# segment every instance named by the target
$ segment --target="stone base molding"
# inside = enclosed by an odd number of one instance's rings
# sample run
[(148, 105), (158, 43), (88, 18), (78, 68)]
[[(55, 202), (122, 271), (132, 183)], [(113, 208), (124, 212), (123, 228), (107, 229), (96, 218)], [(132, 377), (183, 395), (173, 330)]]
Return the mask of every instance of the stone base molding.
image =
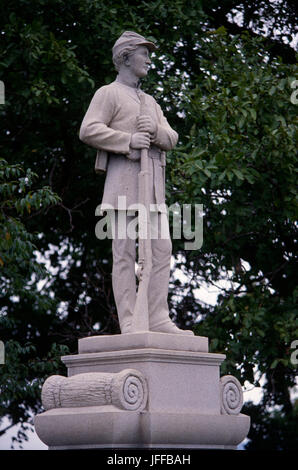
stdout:
[(70, 408), (52, 409), (38, 416), (35, 423), (36, 431), (42, 441), (46, 443), (51, 450), (86, 449), (128, 448), (149, 449), (160, 448), (219, 449), (228, 449), (232, 450), (237, 448), (237, 444), (245, 438), (249, 429), (249, 418), (243, 414), (235, 415), (208, 415), (193, 413), (182, 413), (176, 412), (168, 413), (144, 411), (139, 412), (120, 410), (113, 407), (84, 407), (80, 408)]
[(243, 402), (242, 386), (235, 377), (229, 375), (220, 377), (219, 369), (226, 355), (210, 353), (206, 350), (207, 338), (147, 332), (133, 334), (89, 337), (79, 341), (79, 354), (61, 357), (68, 370), (68, 377), (52, 376), (45, 381), (42, 392), (42, 402), (46, 411), (35, 417), (35, 428), (40, 439), (52, 449), (75, 449), (123, 447), (148, 448), (201, 448), (234, 449), (246, 437), (250, 426), (250, 418), (240, 413)]

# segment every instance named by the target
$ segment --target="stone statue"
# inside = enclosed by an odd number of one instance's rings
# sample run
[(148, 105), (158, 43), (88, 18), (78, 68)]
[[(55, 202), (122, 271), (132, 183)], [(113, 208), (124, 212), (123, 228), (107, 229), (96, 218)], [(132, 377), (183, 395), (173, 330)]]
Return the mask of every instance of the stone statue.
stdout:
[[(80, 139), (97, 149), (96, 169), (107, 173), (101, 210), (108, 210), (113, 226), (113, 286), (122, 335), (97, 335), (78, 339), (78, 353), (60, 358), (67, 368), (67, 377), (55, 375), (47, 378), (42, 389), (42, 403), (46, 411), (36, 416), (34, 421), (37, 435), (52, 450), (124, 448), (163, 448), (234, 449), (248, 434), (251, 418), (240, 413), (243, 402), (242, 386), (235, 377), (227, 375), (220, 378), (220, 366), (226, 355), (208, 352), (208, 339), (177, 328), (169, 317), (167, 298), (170, 269), (171, 243), (165, 201), (164, 173), (165, 169), (165, 152), (176, 145), (178, 137), (176, 132), (171, 128), (155, 100), (140, 90), (139, 80), (146, 75), (150, 64), (149, 52), (155, 50), (155, 45), (134, 32), (124, 32), (113, 47), (113, 59), (119, 74), (114, 82), (99, 89), (94, 96), (81, 126)], [(139, 282), (137, 291), (135, 270), (136, 250), (136, 238), (129, 236), (128, 222), (132, 217), (132, 205), (139, 203), (145, 207), (144, 212), (140, 205), (136, 219), (139, 224), (138, 239)], [(142, 237), (141, 231), (149, 228), (151, 237)], [(123, 225), (128, 229), (123, 238)]]
[[(156, 45), (135, 32), (125, 31), (113, 45), (113, 61), (118, 74), (115, 81), (97, 90), (91, 102), (81, 125), (80, 138), (83, 142), (97, 149), (96, 171), (106, 171), (106, 175), (103, 198), (101, 206), (102, 211), (114, 211), (113, 240), (112, 244), (113, 258), (112, 284), (122, 334), (145, 330), (156, 332), (193, 335), (193, 331), (181, 330), (170, 320), (167, 300), (172, 247), (165, 203), (165, 152), (174, 148), (178, 139), (177, 133), (171, 128), (160, 107), (153, 97), (140, 90), (140, 80), (147, 75), (151, 62), (149, 53), (156, 49)], [(128, 209), (137, 203), (144, 202), (143, 197), (151, 207), (148, 227), (151, 235), (149, 245), (139, 239), (139, 259), (141, 249), (147, 256), (141, 261), (138, 293), (135, 272), (136, 250), (136, 239), (128, 236), (123, 237), (121, 223), (128, 227), (133, 218)], [(136, 327), (138, 317), (144, 315), (148, 317)], [(146, 289), (141, 292), (141, 284), (147, 280)], [(145, 263), (150, 268), (146, 275)]]

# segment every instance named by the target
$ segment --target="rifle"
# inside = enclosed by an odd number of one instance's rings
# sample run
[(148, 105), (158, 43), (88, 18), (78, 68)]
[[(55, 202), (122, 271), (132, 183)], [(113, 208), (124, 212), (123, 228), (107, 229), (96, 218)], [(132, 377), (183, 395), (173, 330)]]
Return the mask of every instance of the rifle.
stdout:
[[(132, 320), (131, 332), (149, 331), (148, 291), (151, 271), (152, 269), (151, 231), (150, 212), (149, 187), (148, 151), (148, 149), (141, 149), (141, 170), (138, 176), (138, 192), (139, 202), (142, 206), (138, 213), (139, 228), (138, 251), (138, 270), (137, 275), (139, 282), (135, 305)], [(145, 95), (139, 91), (138, 94), (141, 102), (140, 115), (144, 114), (145, 102)]]

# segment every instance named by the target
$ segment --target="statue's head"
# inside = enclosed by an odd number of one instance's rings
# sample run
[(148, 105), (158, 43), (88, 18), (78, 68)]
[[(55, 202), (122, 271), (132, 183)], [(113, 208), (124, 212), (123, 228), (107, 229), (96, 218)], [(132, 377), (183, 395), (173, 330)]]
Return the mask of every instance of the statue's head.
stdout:
[(123, 65), (128, 65), (132, 56), (136, 54), (141, 55), (148, 56), (147, 63), (150, 63), (149, 52), (156, 50), (156, 46), (154, 43), (147, 40), (142, 36), (137, 33), (129, 31), (126, 31), (118, 38), (114, 45), (112, 49), (113, 55), (113, 62), (118, 73), (120, 69)]

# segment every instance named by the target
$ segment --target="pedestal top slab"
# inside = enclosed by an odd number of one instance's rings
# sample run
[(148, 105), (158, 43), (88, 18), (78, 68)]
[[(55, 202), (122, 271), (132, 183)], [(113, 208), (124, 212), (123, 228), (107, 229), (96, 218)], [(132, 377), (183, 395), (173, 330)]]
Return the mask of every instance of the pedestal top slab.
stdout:
[(112, 335), (104, 335), (92, 336), (80, 339), (78, 343), (79, 354), (101, 352), (116, 351), (136, 349), (159, 349), (180, 351), (201, 352), (208, 352), (208, 338), (206, 337), (177, 334), (173, 334), (153, 332), (143, 332)]

